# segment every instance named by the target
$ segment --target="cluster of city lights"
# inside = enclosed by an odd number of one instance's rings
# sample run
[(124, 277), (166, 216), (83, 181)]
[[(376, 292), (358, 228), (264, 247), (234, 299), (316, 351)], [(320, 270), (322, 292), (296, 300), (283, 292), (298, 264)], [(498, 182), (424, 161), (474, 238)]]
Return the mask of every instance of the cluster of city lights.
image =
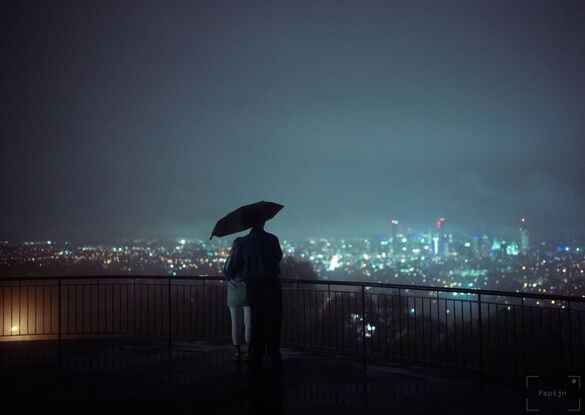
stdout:
[[(389, 234), (376, 237), (346, 238), (316, 238), (298, 241), (280, 240), (284, 258), (292, 258), (299, 262), (307, 262), (320, 279), (364, 281), (452, 287), (495, 289), (504, 291), (572, 295), (585, 295), (585, 258), (582, 245), (578, 243), (562, 245), (544, 241), (535, 244), (530, 240), (526, 225), (526, 218), (522, 218), (518, 241), (484, 234), (467, 236), (448, 233), (445, 218), (438, 218), (436, 227), (425, 232), (418, 232), (404, 228), (396, 218), (391, 220)], [(56, 269), (61, 273), (85, 271), (92, 274), (199, 275), (221, 275), (225, 262), (229, 256), (231, 237), (209, 241), (181, 238), (174, 241), (128, 241), (121, 243), (82, 243), (47, 241), (29, 241), (12, 245), (7, 240), (0, 247), (0, 266), (7, 275), (36, 275)]]

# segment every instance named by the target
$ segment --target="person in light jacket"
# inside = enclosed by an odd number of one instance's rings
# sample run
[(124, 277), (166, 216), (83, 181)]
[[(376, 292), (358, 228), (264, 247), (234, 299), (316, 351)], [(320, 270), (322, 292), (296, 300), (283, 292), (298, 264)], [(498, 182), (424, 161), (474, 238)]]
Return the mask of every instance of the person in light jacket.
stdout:
[(242, 273), (235, 273), (231, 272), (231, 262), (238, 245), (241, 238), (236, 238), (233, 242), (231, 253), (224, 267), (224, 274), (228, 277), (227, 304), (230, 310), (232, 325), (232, 338), (234, 349), (234, 356), (236, 360), (240, 360), (242, 355), (242, 329), (244, 329), (245, 349), (245, 353), (249, 353), (249, 348), (251, 332), (251, 309), (248, 302), (245, 275)]

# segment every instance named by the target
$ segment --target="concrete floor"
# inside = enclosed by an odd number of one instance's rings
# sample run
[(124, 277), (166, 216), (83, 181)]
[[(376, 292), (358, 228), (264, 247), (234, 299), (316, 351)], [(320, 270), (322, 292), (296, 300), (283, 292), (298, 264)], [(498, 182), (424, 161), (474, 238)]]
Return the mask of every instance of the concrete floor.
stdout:
[(425, 414), (438, 413), (461, 414), (525, 414), (525, 393), (522, 379), (503, 377), (485, 379), (482, 386), (476, 373), (457, 369), (433, 368), (403, 364), (393, 364), (387, 360), (369, 360), (365, 370), (359, 356), (343, 356), (321, 351), (284, 348), (282, 370), (275, 373), (267, 363), (258, 375), (251, 374), (246, 365), (233, 362), (231, 345), (208, 341), (192, 341), (174, 342), (170, 355), (167, 342), (151, 339), (133, 340), (64, 340), (61, 349), (61, 363), (59, 368), (57, 343), (53, 341), (0, 342), (0, 407), (11, 406), (21, 413), (50, 413), (105, 414), (109, 412), (211, 414), (322, 414)]

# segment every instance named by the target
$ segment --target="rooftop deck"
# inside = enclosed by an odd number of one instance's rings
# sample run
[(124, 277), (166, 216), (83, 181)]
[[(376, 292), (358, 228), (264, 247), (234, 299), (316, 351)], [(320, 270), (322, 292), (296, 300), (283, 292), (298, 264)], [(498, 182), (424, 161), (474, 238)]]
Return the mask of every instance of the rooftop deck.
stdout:
[(421, 414), (438, 413), (461, 414), (523, 414), (526, 394), (522, 379), (511, 377), (484, 378), (483, 385), (476, 372), (459, 369), (443, 369), (398, 362), (370, 360), (365, 368), (359, 356), (338, 355), (318, 350), (283, 348), (283, 366), (280, 374), (265, 366), (257, 377), (250, 374), (245, 364), (238, 364), (232, 360), (231, 345), (215, 341), (184, 341), (174, 343), (170, 351), (165, 341), (147, 338), (124, 340), (63, 340), (61, 348), (61, 365), (59, 369), (57, 341), (0, 342), (1, 369), (0, 377), (3, 402), (10, 402), (25, 413), (91, 413), (102, 414), (127, 410), (131, 413), (254, 414), (264, 410), (271, 414), (356, 414)]
[(284, 311), (282, 335), (284, 366), (279, 374), (266, 368), (254, 377), (244, 364), (238, 365), (232, 359), (230, 340), (231, 326), (225, 301), (226, 285), (220, 277), (103, 276), (81, 277), (17, 278), (0, 280), (0, 408), (15, 406), (22, 413), (97, 413), (125, 410), (135, 413), (258, 413), (267, 409), (270, 414), (380, 413), (519, 414), (538, 409), (539, 414), (578, 413), (585, 408), (581, 378), (585, 373), (585, 298), (390, 284), (370, 284), (349, 282), (282, 280)]

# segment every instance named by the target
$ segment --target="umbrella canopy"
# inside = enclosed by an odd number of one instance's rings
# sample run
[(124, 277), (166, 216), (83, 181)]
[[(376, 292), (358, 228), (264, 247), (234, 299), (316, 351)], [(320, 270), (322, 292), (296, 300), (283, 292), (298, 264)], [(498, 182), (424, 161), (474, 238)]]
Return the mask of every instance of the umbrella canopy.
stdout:
[(214, 236), (223, 236), (243, 231), (256, 225), (264, 222), (275, 216), (284, 206), (273, 202), (260, 201), (255, 203), (241, 207), (228, 214), (217, 222), (212, 232), (210, 239)]

